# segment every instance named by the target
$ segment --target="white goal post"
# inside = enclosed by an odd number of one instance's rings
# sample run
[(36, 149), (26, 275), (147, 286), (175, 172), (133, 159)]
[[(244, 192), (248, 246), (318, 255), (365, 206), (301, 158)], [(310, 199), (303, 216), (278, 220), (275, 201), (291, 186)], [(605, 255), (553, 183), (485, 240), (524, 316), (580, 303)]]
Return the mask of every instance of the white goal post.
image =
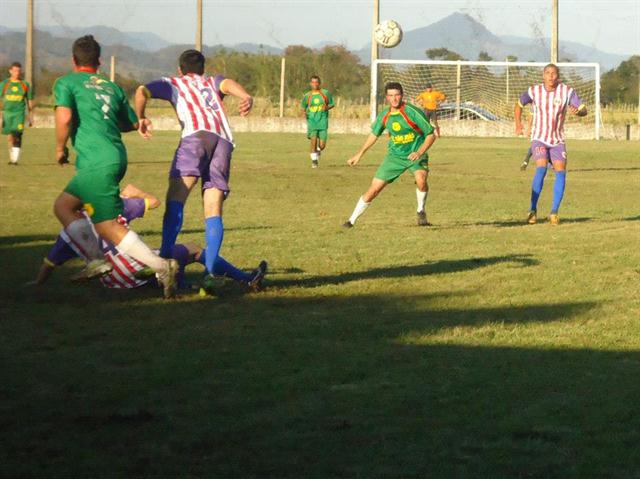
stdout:
[[(439, 124), (447, 136), (514, 136), (513, 111), (518, 98), (529, 86), (542, 83), (542, 72), (546, 62), (395, 60), (377, 60), (372, 64), (371, 73), (372, 98), (377, 100), (371, 104), (371, 116), (372, 122), (384, 101), (384, 85), (391, 81), (398, 81), (403, 85), (405, 100), (414, 103), (416, 95), (425, 89), (426, 84), (431, 83), (435, 89), (445, 93), (447, 98), (438, 111)], [(600, 67), (598, 63), (578, 63), (562, 62), (557, 64), (560, 70), (560, 80), (575, 89), (588, 109), (588, 116), (581, 118), (568, 115), (565, 127), (568, 138), (599, 139), (601, 122), (600, 99)], [(530, 115), (528, 107), (525, 114)]]

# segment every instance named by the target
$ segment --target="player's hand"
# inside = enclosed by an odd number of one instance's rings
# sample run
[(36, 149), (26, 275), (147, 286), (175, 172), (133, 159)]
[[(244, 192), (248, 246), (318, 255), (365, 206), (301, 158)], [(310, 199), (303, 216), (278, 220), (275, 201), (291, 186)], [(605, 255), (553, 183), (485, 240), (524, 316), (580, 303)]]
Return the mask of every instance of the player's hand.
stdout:
[(250, 95), (241, 101), (238, 106), (238, 111), (240, 115), (244, 117), (248, 115), (252, 109), (253, 105), (253, 99)]
[(358, 155), (354, 155), (356, 156), (351, 157), (347, 162), (350, 167), (354, 167), (355, 166), (359, 163), (360, 159), (360, 156)]
[(419, 159), (421, 155), (418, 154), (418, 152), (413, 152), (407, 156), (410, 161), (415, 161)]
[(66, 146), (62, 149), (56, 149), (56, 160), (59, 165), (62, 166), (69, 163), (69, 151), (67, 147)]
[(146, 140), (150, 139), (153, 135), (152, 134), (152, 121), (146, 118), (143, 118), (139, 120), (138, 132), (142, 138)]
[(33, 114), (29, 113), (28, 118), (28, 126), (31, 127), (33, 126), (34, 120)]
[(569, 105), (569, 110), (572, 115), (578, 116), (579, 114), (579, 109), (573, 106), (574, 105)]
[(515, 132), (517, 136), (523, 136), (523, 131), (524, 129), (522, 124), (516, 124), (515, 128)]

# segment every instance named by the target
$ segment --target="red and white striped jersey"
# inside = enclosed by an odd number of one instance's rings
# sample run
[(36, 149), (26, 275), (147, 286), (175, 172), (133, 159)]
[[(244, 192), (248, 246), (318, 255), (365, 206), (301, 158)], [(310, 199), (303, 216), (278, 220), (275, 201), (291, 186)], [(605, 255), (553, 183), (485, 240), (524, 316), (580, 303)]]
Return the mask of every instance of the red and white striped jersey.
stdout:
[(224, 109), (223, 100), (224, 95), (221, 91), (221, 85), (225, 78), (220, 75), (213, 77), (206, 75), (189, 74), (184, 76), (172, 77), (166, 77), (149, 83), (145, 85), (148, 95), (152, 98), (162, 99), (171, 102), (175, 109), (182, 128), (182, 137), (188, 136), (198, 131), (206, 131), (211, 132), (233, 143), (233, 138), (226, 113)]
[(520, 97), (520, 106), (532, 103), (534, 114), (531, 131), (531, 141), (538, 141), (550, 146), (564, 143), (564, 124), (568, 106), (570, 105), (576, 108), (582, 108), (581, 100), (574, 89), (560, 82), (553, 91), (546, 90), (543, 84), (535, 85), (529, 88), (527, 92)]

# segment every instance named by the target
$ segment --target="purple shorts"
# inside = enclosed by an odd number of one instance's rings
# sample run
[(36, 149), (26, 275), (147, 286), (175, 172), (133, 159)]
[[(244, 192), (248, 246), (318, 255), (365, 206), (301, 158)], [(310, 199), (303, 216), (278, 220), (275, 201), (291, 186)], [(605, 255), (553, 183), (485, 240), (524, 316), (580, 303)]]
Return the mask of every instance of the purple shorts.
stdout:
[(182, 138), (174, 156), (169, 175), (170, 178), (178, 178), (187, 176), (200, 177), (202, 184), (202, 190), (214, 188), (226, 192), (230, 191), (229, 187), (230, 163), (234, 147), (232, 143), (210, 132), (200, 131), (186, 137)]
[(534, 140), (531, 144), (532, 155), (534, 160), (543, 159), (553, 162), (558, 161), (566, 162), (567, 158), (566, 147), (564, 143), (558, 144), (553, 146), (549, 146), (539, 141)]

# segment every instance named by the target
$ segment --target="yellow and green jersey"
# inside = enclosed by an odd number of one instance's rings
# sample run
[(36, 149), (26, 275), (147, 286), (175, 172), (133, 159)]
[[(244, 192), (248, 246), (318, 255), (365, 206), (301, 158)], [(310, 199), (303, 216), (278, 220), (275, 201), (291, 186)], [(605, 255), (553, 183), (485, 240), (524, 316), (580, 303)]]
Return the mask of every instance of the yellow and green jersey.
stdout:
[(398, 111), (391, 111), (390, 107), (386, 107), (377, 117), (372, 126), (372, 133), (379, 137), (386, 129), (389, 133), (388, 152), (388, 156), (406, 159), (409, 154), (418, 150), (427, 136), (433, 133), (433, 128), (422, 111), (411, 104), (404, 103)]
[(29, 83), (22, 80), (14, 80), (8, 78), (1, 82), (0, 83), (0, 91), (2, 95), (3, 113), (20, 113), (24, 114), (26, 102), (33, 99), (33, 93)]
[(121, 131), (130, 131), (137, 119), (122, 88), (101, 74), (88, 71), (81, 71), (68, 74), (57, 79), (53, 88), (55, 106), (71, 108), (73, 115), (71, 137), (72, 143), (78, 155), (76, 168), (80, 169), (88, 167), (97, 168), (126, 162), (126, 152), (121, 136)]
[(310, 91), (305, 94), (302, 99), (301, 104), (302, 109), (306, 111), (308, 127), (309, 130), (324, 130), (328, 129), (328, 125), (329, 113), (326, 109), (327, 106), (334, 106), (334, 101), (330, 92), (325, 89), (321, 89), (318, 91)]

